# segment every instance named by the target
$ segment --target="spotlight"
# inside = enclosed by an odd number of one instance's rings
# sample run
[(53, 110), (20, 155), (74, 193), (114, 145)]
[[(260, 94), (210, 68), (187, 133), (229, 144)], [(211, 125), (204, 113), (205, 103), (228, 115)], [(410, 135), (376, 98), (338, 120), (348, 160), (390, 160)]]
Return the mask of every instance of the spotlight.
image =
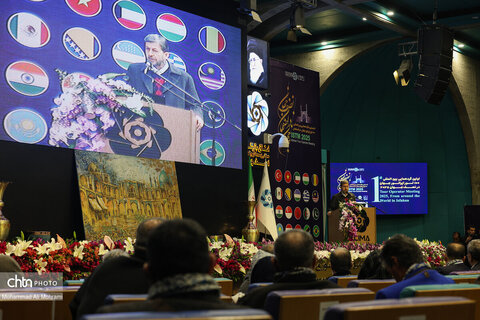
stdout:
[(412, 67), (413, 67), (412, 62), (410, 59), (404, 59), (401, 63), (398, 69), (393, 72), (393, 74), (395, 81), (397, 85), (406, 86), (407, 86), (410, 80)]
[(256, 11), (257, 9), (257, 0), (240, 0), (240, 6), (237, 10), (243, 14), (245, 14), (251, 16), (253, 20), (259, 23), (263, 23), (259, 15)]
[(287, 36), (287, 40), (289, 41), (296, 42), (297, 40), (297, 38), (296, 33), (294, 29), (290, 29), (288, 32)]
[(290, 29), (287, 35), (287, 40), (292, 41), (297, 41), (296, 31), (299, 31), (304, 34), (311, 35), (312, 35), (309, 31), (309, 30), (305, 28), (304, 8), (300, 2), (294, 2), (292, 5), (292, 13), (290, 17)]

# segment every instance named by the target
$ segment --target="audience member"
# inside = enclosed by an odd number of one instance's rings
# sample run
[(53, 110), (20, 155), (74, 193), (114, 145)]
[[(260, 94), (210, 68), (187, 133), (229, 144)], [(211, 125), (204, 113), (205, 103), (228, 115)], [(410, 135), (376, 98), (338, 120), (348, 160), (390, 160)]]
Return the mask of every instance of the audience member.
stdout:
[(274, 249), (274, 262), (278, 272), (274, 275), (273, 284), (268, 286), (256, 288), (246, 294), (238, 303), (244, 305), (256, 308), (263, 308), (266, 296), (272, 291), (281, 290), (339, 288), (336, 284), (325, 280), (317, 282), (315, 273), (312, 269), (315, 263), (314, 258), (314, 242), (312, 236), (308, 233), (302, 230), (291, 230), (281, 234), (275, 242)]
[(152, 218), (143, 221), (137, 228), (135, 248), (133, 256), (121, 256), (107, 259), (99, 265), (85, 281), (70, 304), (70, 308), (73, 319), (79, 318), (83, 315), (93, 313), (103, 304), (106, 297), (110, 294), (134, 294), (147, 293), (149, 285), (148, 280), (143, 270), (143, 265), (146, 259), (146, 246), (149, 235), (156, 227), (165, 220), (162, 218)]
[(478, 239), (478, 237), (476, 233), (476, 229), (475, 226), (469, 226), (466, 231), (466, 233), (462, 240), (463, 243), (466, 247), (470, 241), (476, 239)]
[(114, 249), (109, 251), (102, 256), (102, 262), (104, 262), (107, 260), (121, 256), (127, 257), (131, 256), (124, 250), (120, 249)]
[(164, 222), (152, 232), (148, 242), (147, 253), (147, 260), (144, 269), (152, 283), (148, 291), (148, 298), (144, 301), (106, 306), (101, 307), (98, 312), (103, 313), (149, 311), (177, 311), (243, 308), (234, 304), (220, 301), (220, 288), (214, 279), (209, 275), (216, 263), (215, 256), (209, 252), (206, 231), (196, 222), (190, 219), (177, 219)]
[(273, 253), (273, 244), (267, 244), (252, 257), (251, 266), (250, 270), (247, 273), (239, 289), (239, 292), (246, 293), (250, 284), (258, 282), (272, 282), (275, 269), (272, 261)]
[(387, 269), (394, 277), (397, 283), (380, 290), (376, 293), (376, 299), (388, 299), (399, 298), (401, 292), (405, 287), (414, 285), (435, 284), (450, 284), (455, 282), (451, 279), (447, 278), (436, 271), (431, 269), (424, 263), (422, 251), (416, 242), (412, 239), (402, 234), (396, 234), (384, 243), (380, 256)]
[(465, 260), (465, 246), (461, 243), (449, 243), (446, 248), (447, 262), (446, 266), (441, 267), (437, 268), (438, 272), (444, 275), (447, 275), (454, 271), (466, 271), (470, 269), (464, 262)]
[(380, 255), (381, 250), (374, 250), (366, 257), (362, 265), (357, 278), (361, 280), (364, 279), (391, 279), (392, 275), (388, 272), (383, 263), (381, 262)]
[(470, 241), (469, 242), (467, 248), (467, 255), (468, 261), (471, 266), (471, 270), (480, 270), (480, 239), (475, 239)]
[(336, 249), (331, 253), (330, 258), (330, 262), (333, 276), (343, 276), (351, 274), (351, 270), (352, 264), (350, 251), (345, 248), (341, 247)]
[(22, 272), (21, 268), (14, 258), (10, 256), (4, 254), (0, 254), (0, 272)]
[(452, 238), (452, 242), (455, 243), (462, 243), (462, 241), (461, 236), (459, 232), (455, 231), (454, 233), (453, 231)]

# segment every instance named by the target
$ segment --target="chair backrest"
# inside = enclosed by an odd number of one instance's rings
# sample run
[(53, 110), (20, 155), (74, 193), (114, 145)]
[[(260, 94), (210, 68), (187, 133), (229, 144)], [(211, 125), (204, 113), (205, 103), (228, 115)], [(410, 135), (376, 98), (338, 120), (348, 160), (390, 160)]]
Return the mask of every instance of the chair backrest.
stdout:
[(174, 319), (181, 320), (185, 319), (194, 320), (272, 320), (271, 316), (264, 310), (252, 309), (228, 309), (224, 310), (207, 310), (191, 311), (169, 312), (140, 312), (122, 313), (100, 314), (86, 315), (81, 318), (83, 320), (135, 320), (170, 319)]
[[(119, 303), (125, 303), (143, 301), (147, 299), (147, 294), (109, 294), (105, 299), (104, 303), (105, 305), (109, 305)], [(219, 299), (225, 302), (233, 303), (232, 297), (227, 295), (221, 294)]]
[(248, 288), (247, 291), (247, 293), (256, 288), (259, 287), (267, 286), (273, 284), (272, 282), (262, 282), (258, 283), (251, 283)]
[(479, 276), (478, 274), (463, 274), (461, 275), (446, 275), (445, 277), (449, 278), (455, 281), (455, 283), (475, 283)]
[(275, 320), (299, 319), (303, 320), (314, 319), (321, 319), (326, 309), (332, 305), (344, 302), (370, 300), (374, 299), (376, 293), (364, 288), (340, 288), (338, 289), (295, 290), (275, 291), (268, 294), (266, 299), (264, 308), (270, 313)]
[(403, 289), (400, 294), (400, 298), (407, 297), (411, 297), (454, 296), (464, 297), (472, 300), (476, 301), (475, 314), (475, 319), (480, 320), (480, 285), (475, 284), (463, 283), (458, 284), (430, 285), (424, 285), (410, 286)]
[(362, 288), (366, 288), (374, 292), (376, 292), (382, 289), (391, 285), (395, 284), (397, 282), (393, 279), (385, 279), (387, 280), (380, 279), (364, 280), (360, 280), (356, 279), (358, 280), (352, 280), (348, 283), (347, 287), (349, 288), (353, 288), (357, 287)]
[(475, 275), (475, 274), (480, 276), (480, 270), (473, 270), (469, 271), (456, 271), (449, 273), (452, 275)]
[(232, 296), (233, 294), (233, 282), (231, 279), (225, 278), (215, 278), (215, 280), (217, 283), (221, 288), (221, 293), (227, 296)]
[(391, 299), (339, 304), (331, 307), (326, 311), (324, 320), (362, 320), (385, 319), (424, 319), (428, 320), (449, 319), (473, 319), (474, 315), (475, 301), (461, 297), (419, 297), (417, 298)]
[(64, 282), (64, 286), (80, 286), (84, 283), (84, 279), (80, 279), (78, 280), (65, 280)]
[(357, 279), (357, 275), (348, 275), (346, 276), (333, 276), (328, 278), (328, 280), (333, 282), (337, 284), (341, 287), (346, 288), (349, 282)]

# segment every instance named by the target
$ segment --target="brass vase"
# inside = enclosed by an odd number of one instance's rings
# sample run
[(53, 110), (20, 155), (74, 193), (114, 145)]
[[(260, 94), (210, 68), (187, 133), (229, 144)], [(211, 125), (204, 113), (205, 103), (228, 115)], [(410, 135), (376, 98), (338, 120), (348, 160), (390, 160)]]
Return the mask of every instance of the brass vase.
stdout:
[(2, 212), (2, 209), (4, 205), (3, 199), (3, 195), (6, 188), (10, 182), (4, 182), (0, 181), (0, 239), (1, 241), (5, 240), (8, 236), (10, 229), (10, 221), (6, 218), (5, 217)]
[(256, 203), (255, 201), (248, 201), (248, 211), (247, 220), (248, 218), (247, 226), (242, 230), (242, 234), (244, 238), (247, 242), (258, 242), (259, 238), (259, 232), (253, 222), (254, 216), (254, 210)]

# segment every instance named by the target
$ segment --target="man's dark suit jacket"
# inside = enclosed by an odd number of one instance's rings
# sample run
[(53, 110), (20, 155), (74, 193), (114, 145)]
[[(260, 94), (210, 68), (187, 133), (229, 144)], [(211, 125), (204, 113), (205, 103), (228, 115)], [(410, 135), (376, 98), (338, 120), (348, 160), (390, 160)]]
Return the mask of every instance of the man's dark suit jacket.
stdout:
[(460, 262), (452, 264), (437, 268), (437, 271), (441, 274), (445, 275), (449, 275), (451, 272), (458, 271), (470, 271), (470, 268), (462, 262)]
[(348, 193), (346, 198), (341, 192), (339, 192), (333, 196), (330, 202), (330, 210), (332, 211), (338, 209), (340, 203), (346, 202), (345, 199), (347, 199), (351, 202), (356, 200), (355, 196), (352, 193)]

